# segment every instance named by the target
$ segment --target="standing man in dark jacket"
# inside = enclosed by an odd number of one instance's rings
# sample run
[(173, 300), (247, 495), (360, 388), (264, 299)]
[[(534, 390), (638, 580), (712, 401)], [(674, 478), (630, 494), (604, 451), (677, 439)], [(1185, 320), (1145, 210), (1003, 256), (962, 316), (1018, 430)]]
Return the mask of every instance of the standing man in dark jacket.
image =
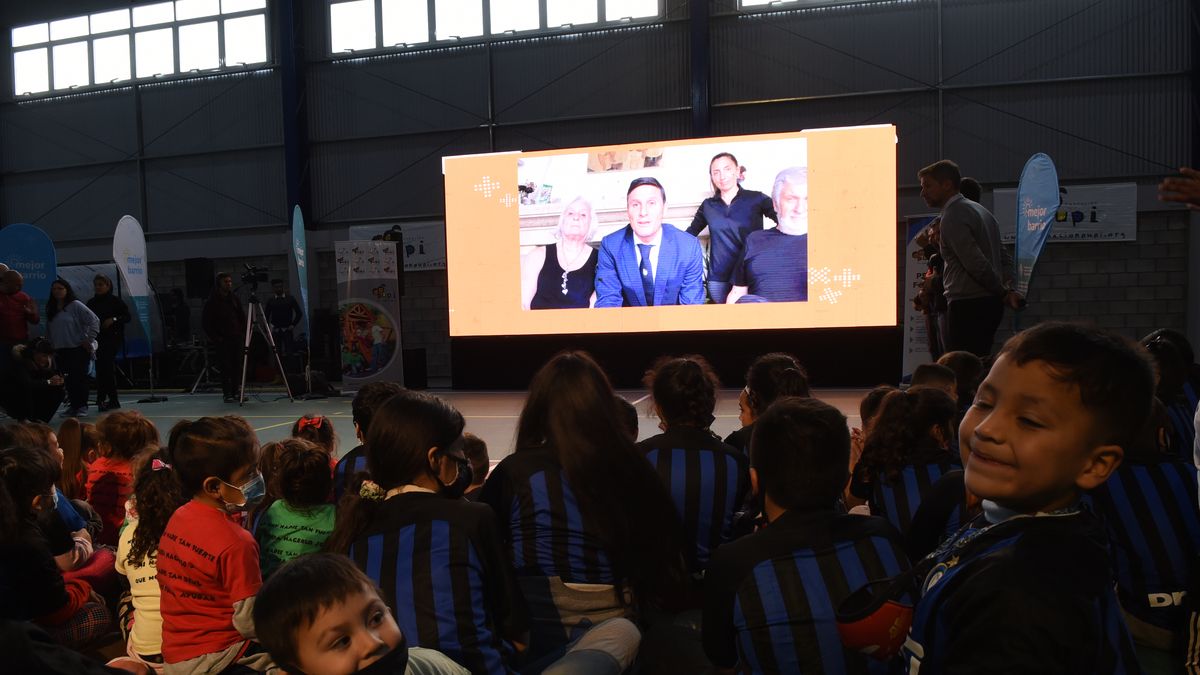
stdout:
[(281, 279), (273, 279), (271, 283), (273, 295), (264, 305), (265, 312), (278, 348), (285, 354), (292, 354), (295, 350), (293, 329), (303, 318), (303, 312), (296, 298), (288, 293), (287, 283)]
[(239, 357), (242, 352), (246, 317), (245, 313), (233, 291), (233, 279), (229, 273), (222, 273), (217, 276), (216, 286), (203, 308), (203, 327), (216, 351), (217, 363), (220, 371), (224, 401), (229, 402), (237, 400), (241, 365)]
[(113, 284), (107, 276), (98, 274), (94, 277), (94, 296), (86, 302), (87, 306), (100, 320), (100, 331), (97, 337), (96, 366), (97, 394), (97, 408), (101, 411), (120, 408), (115, 375), (115, 357), (123, 341), (123, 327), (132, 319), (127, 304), (113, 292)]

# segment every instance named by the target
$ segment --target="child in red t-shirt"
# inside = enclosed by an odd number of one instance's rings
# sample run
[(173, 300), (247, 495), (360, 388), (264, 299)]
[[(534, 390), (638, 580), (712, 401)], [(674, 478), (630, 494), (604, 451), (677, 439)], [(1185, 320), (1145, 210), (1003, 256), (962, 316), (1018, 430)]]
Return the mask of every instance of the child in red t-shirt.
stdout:
[(140, 413), (135, 411), (122, 411), (109, 414), (100, 419), (97, 428), (100, 438), (100, 456), (88, 468), (86, 484), (87, 500), (102, 518), (103, 529), (97, 538), (97, 543), (117, 547), (120, 531), (126, 516), (126, 503), (133, 491), (133, 479), (132, 460), (148, 447), (156, 447), (159, 442), (158, 432), (153, 424)]
[(179, 433), (172, 451), (172, 467), (190, 501), (175, 511), (166, 526), (158, 545), (157, 576), (161, 592), (162, 652), (166, 675), (189, 673), (220, 673), (234, 664), (262, 672), (273, 666), (268, 655), (253, 640), (253, 599), (261, 584), (258, 547), (252, 535), (232, 520), (230, 515), (249, 509), (264, 493), (263, 479), (257, 470), (258, 445), (253, 431), (241, 417), (201, 417)]

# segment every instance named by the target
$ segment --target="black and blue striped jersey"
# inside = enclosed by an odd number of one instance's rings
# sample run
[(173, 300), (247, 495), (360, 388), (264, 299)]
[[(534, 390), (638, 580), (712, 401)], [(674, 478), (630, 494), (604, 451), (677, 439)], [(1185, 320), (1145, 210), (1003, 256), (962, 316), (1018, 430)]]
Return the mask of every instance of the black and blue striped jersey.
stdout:
[(501, 536), (507, 546), (512, 567), (519, 576), (557, 577), (568, 583), (614, 584), (617, 580), (604, 546), (584, 517), (565, 472), (548, 450), (522, 450), (506, 458), (490, 472), (479, 499), (493, 509), (499, 521)]
[(787, 512), (757, 532), (722, 546), (713, 555), (705, 579), (702, 631), (704, 650), (713, 664), (720, 668), (735, 668), (744, 673), (868, 673), (880, 668), (862, 653), (842, 646), (834, 613), (848, 595), (871, 581), (893, 577), (908, 567), (897, 532), (889, 523), (879, 518), (823, 511), (807, 513)]
[(638, 448), (655, 469), (670, 494), (683, 523), (689, 569), (694, 573), (704, 570), (712, 553), (717, 547), (733, 538), (733, 522), (735, 514), (741, 508), (750, 490), (748, 459), (743, 453), (722, 442), (709, 431), (693, 428), (675, 428), (640, 442)]
[(1090, 502), (1105, 524), (1113, 551), (1119, 599), (1125, 611), (1142, 621), (1174, 633), (1182, 632), (1186, 619), (1182, 601), (1189, 588), (1200, 579), (1200, 507), (1197, 500), (1197, 471), (1195, 466), (1180, 461), (1133, 458), (1128, 457), (1104, 484), (1090, 492)]
[(335, 503), (339, 502), (346, 491), (352, 487), (356, 474), (368, 472), (365, 446), (359, 445), (348, 452), (338, 461), (334, 469), (333, 486)]
[(383, 502), (364, 533), (350, 546), (349, 557), (378, 584), (409, 644), (440, 651), (475, 674), (499, 675), (513, 672), (509, 663), (513, 653), (508, 640), (523, 639), (527, 630), (527, 616), (515, 580), (505, 560), (494, 515), (488, 507), (460, 500), (451, 500), (426, 491), (400, 494)]
[(899, 658), (908, 675), (939, 675), (945, 673), (1106, 673), (1119, 674), (1140, 672), (1115, 591), (1105, 531), (1100, 520), (1088, 511), (1080, 510), (1034, 516), (1019, 515), (989, 527), (984, 515), (977, 518), (924, 561), (932, 567), (923, 581), (910, 632)]

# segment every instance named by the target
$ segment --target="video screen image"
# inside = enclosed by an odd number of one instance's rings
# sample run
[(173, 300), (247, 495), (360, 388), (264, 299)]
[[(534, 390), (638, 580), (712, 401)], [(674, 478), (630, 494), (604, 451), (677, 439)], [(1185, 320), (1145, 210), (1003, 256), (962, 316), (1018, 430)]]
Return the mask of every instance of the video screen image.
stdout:
[(445, 158), (451, 335), (501, 335), (894, 325), (896, 319), (895, 130), (891, 125), (522, 153), (505, 153)]

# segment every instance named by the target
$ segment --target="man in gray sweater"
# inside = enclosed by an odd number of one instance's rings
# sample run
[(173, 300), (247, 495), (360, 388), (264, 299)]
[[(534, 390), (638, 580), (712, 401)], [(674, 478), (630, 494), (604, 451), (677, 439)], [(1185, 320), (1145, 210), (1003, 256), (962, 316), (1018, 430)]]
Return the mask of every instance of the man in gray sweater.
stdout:
[(997, 223), (993, 215), (981, 205), (964, 197), (960, 192), (961, 173), (958, 166), (950, 160), (941, 160), (918, 171), (922, 197), (928, 206), (941, 209), (941, 228), (940, 247), (945, 266), (943, 279), (948, 306), (947, 313), (948, 324), (947, 351), (966, 350), (984, 359), (990, 355), (996, 330), (1002, 318), (1005, 304), (1016, 309), (1021, 303), (1021, 297), (1011, 290), (1012, 276), (1012, 258), (1001, 245)]

